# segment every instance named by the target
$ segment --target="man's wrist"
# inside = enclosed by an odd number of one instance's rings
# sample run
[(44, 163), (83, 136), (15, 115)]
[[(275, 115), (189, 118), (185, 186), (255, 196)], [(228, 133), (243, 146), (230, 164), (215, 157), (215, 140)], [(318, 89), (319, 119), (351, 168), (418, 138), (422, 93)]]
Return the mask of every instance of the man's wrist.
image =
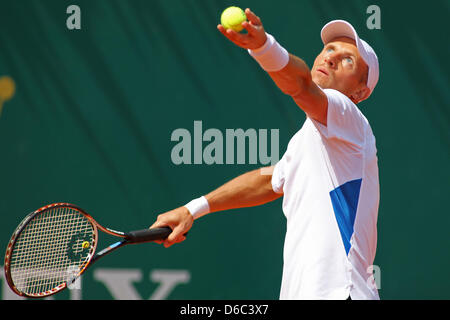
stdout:
[(254, 49), (248, 49), (248, 51), (251, 55), (253, 54), (257, 54), (263, 51), (269, 46), (270, 46), (271, 42), (269, 39), (269, 36), (271, 36), (267, 33), (265, 33), (266, 37), (266, 39), (263, 44), (259, 47)]
[(275, 39), (272, 35), (266, 33), (267, 39), (263, 46), (259, 48), (253, 50), (249, 49), (248, 51), (251, 56), (256, 60), (265, 71), (270, 72), (274, 72), (278, 71), (282, 69), (288, 64), (289, 60), (289, 54), (286, 49), (281, 46)]
[(207, 200), (204, 196), (202, 196), (191, 201), (185, 205), (183, 206), (188, 209), (189, 213), (193, 216), (194, 220), (200, 217), (209, 213), (210, 209), (209, 204)]

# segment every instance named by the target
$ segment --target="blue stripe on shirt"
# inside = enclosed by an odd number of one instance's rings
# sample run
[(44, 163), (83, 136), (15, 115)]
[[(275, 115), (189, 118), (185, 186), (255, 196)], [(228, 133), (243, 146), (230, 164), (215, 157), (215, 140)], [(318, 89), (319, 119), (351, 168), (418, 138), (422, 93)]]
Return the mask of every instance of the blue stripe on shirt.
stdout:
[(357, 179), (345, 183), (330, 192), (331, 199), (336, 219), (347, 256), (351, 247), (350, 240), (354, 231), (354, 225), (358, 203), (362, 179)]

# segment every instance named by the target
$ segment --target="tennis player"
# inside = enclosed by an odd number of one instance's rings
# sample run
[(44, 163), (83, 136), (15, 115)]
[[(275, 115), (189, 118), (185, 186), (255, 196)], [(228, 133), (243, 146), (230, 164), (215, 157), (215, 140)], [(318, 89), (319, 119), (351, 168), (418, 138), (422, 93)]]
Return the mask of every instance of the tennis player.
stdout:
[(377, 232), (376, 227), (379, 202), (379, 182), (375, 139), (368, 121), (356, 105), (371, 96), (379, 77), (378, 59), (373, 49), (359, 37), (355, 30), (348, 22), (341, 20), (331, 21), (322, 28), (321, 35), (324, 47), (315, 59), (312, 69), (301, 59), (287, 52), (272, 35), (265, 32), (261, 21), (251, 10), (245, 9), (248, 21), (242, 23), (247, 33), (237, 33), (218, 24), (218, 30), (227, 38), (238, 46), (248, 50), (250, 54), (270, 76), (283, 93), (291, 96), (293, 100), (306, 114), (306, 119), (301, 129), (292, 137), (282, 158), (275, 166), (251, 171), (235, 178), (217, 189), (178, 208), (160, 215), (152, 227), (170, 226), (174, 232), (162, 243), (167, 247), (186, 239), (184, 235), (191, 227), (194, 220), (212, 212), (261, 205), (283, 196), (283, 211), (287, 220), (287, 231), (285, 236), (283, 270), (280, 299), (379, 299), (377, 288), (373, 284), (372, 266), (376, 252)]

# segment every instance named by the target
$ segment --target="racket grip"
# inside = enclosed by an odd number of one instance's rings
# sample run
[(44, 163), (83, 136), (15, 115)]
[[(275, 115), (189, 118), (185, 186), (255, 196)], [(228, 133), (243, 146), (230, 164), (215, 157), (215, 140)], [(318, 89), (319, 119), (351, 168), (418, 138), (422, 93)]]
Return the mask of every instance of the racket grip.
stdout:
[(156, 240), (163, 240), (167, 238), (172, 231), (172, 229), (168, 227), (160, 227), (162, 228), (143, 229), (129, 232), (126, 234), (127, 242), (131, 244), (135, 243), (139, 243), (150, 242)]

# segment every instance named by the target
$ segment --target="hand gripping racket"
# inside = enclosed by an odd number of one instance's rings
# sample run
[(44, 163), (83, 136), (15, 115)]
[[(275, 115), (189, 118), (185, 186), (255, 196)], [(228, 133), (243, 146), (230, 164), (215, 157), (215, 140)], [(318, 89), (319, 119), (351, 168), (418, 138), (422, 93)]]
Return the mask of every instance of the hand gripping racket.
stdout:
[[(40, 298), (55, 294), (71, 285), (87, 268), (100, 258), (125, 245), (141, 243), (165, 239), (172, 231), (168, 227), (139, 230), (126, 233), (103, 227), (81, 208), (69, 203), (54, 203), (41, 208), (27, 215), (16, 229), (11, 238), (6, 251), (4, 268), (6, 281), (11, 288), (17, 295), (34, 298)], [(121, 240), (96, 253), (98, 238), (98, 229), (108, 234), (121, 238)]]

